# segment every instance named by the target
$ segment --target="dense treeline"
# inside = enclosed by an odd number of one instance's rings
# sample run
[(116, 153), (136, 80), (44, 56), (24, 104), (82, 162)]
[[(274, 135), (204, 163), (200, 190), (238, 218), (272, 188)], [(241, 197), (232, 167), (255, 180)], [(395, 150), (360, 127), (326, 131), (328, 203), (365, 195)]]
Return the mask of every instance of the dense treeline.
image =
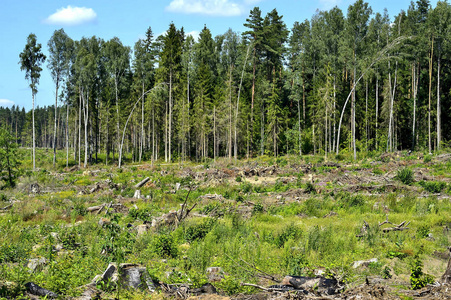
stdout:
[[(287, 153), (336, 153), (343, 151), (388, 151), (399, 149), (419, 149), (438, 150), (451, 139), (450, 100), (451, 75), (449, 71), (451, 6), (445, 1), (439, 1), (434, 9), (427, 0), (413, 1), (407, 11), (401, 11), (392, 21), (386, 12), (374, 14), (368, 3), (358, 0), (349, 7), (346, 14), (337, 7), (327, 11), (319, 11), (309, 20), (298, 22), (289, 30), (276, 9), (264, 15), (257, 6), (253, 9), (244, 24), (247, 29), (241, 35), (229, 29), (226, 33), (213, 37), (209, 29), (204, 27), (197, 41), (171, 23), (165, 35), (155, 39), (149, 26), (144, 38), (131, 47), (122, 44), (118, 38), (105, 41), (95, 36), (74, 41), (61, 29), (55, 32), (48, 44), (50, 56), (45, 60), (54, 80), (57, 98), (55, 106), (36, 109), (36, 146), (41, 147), (68, 147), (73, 158), (81, 164), (96, 161), (100, 152), (108, 164), (121, 159), (122, 152), (131, 154), (134, 161), (163, 159), (167, 161), (224, 157), (246, 157), (267, 154), (276, 156)], [(31, 115), (15, 106), (13, 109), (0, 108), (0, 122), (9, 125), (22, 146), (31, 144)]]

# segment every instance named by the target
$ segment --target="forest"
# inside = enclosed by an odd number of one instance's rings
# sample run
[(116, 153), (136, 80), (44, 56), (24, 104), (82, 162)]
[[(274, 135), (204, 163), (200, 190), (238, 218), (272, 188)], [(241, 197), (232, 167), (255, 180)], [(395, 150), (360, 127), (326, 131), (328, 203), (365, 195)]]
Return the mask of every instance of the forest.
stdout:
[[(340, 152), (367, 153), (374, 151), (424, 150), (430, 153), (445, 147), (451, 138), (450, 101), (451, 74), (449, 70), (451, 5), (441, 0), (432, 8), (428, 0), (418, 0), (392, 18), (386, 12), (373, 12), (368, 3), (358, 0), (344, 12), (337, 7), (314, 14), (311, 19), (296, 23), (289, 29), (276, 9), (265, 14), (257, 7), (252, 9), (244, 24), (247, 30), (241, 34), (230, 29), (214, 38), (207, 26), (203, 28), (197, 41), (171, 22), (166, 33), (155, 38), (150, 26), (143, 37), (132, 46), (123, 45), (117, 37), (107, 41), (95, 36), (72, 40), (62, 29), (56, 30), (47, 44), (49, 55), (45, 57), (35, 35), (30, 34), (19, 62), (31, 87), (33, 109), (27, 112), (21, 107), (0, 108), (0, 122), (8, 126), (21, 147), (35, 146), (67, 150), (66, 165), (71, 160), (84, 165), (100, 162), (121, 164), (123, 154), (131, 161), (154, 160), (174, 161), (215, 159), (219, 157), (248, 158), (261, 155), (278, 156), (286, 154), (336, 154)], [(55, 85), (55, 105), (34, 108), (34, 97), (39, 89), (39, 77), (43, 67), (49, 68)]]

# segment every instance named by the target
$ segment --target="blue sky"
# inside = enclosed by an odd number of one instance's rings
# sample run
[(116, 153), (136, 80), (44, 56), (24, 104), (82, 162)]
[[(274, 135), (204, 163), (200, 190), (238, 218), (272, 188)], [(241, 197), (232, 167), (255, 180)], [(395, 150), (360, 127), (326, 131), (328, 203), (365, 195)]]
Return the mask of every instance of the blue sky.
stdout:
[[(253, 6), (259, 6), (263, 15), (276, 8), (290, 30), (294, 22), (310, 19), (317, 10), (326, 10), (338, 5), (346, 15), (348, 6), (355, 0), (129, 0), (97, 0), (93, 1), (79, 0), (0, 0), (0, 106), (10, 106), (14, 105), (24, 106), (27, 110), (31, 109), (31, 91), (18, 63), (20, 54), (25, 46), (27, 36), (31, 33), (36, 34), (38, 42), (42, 44), (44, 54), (48, 54), (47, 43), (54, 31), (63, 28), (72, 39), (78, 40), (83, 37), (97, 36), (107, 41), (116, 36), (125, 44), (133, 48), (134, 43), (143, 36), (149, 25), (156, 36), (168, 30), (170, 22), (174, 22), (177, 28), (184, 27), (186, 33), (192, 33), (195, 37), (205, 25), (211, 30), (213, 36), (225, 33), (229, 28), (238, 32), (244, 32), (243, 24)], [(54, 104), (54, 84), (46, 65), (42, 72), (35, 105), (44, 106)], [(386, 7), (391, 18), (410, 5), (410, 0), (367, 0), (375, 12), (382, 12)], [(436, 1), (431, 2), (435, 8)]]

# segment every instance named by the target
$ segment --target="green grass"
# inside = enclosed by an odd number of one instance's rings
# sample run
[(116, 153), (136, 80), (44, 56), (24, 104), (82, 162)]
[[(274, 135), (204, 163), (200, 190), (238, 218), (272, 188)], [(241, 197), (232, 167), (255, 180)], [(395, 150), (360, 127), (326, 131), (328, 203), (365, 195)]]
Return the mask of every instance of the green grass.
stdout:
[[(312, 275), (314, 270), (320, 267), (351, 282), (363, 281), (366, 276), (387, 276), (387, 266), (399, 278), (409, 278), (414, 255), (421, 249), (425, 272), (438, 278), (442, 269), (430, 272), (427, 259), (435, 251), (444, 251), (451, 241), (449, 235), (443, 234), (443, 227), (451, 224), (451, 204), (449, 200), (435, 196), (425, 197), (413, 191), (377, 194), (351, 193), (341, 189), (346, 188), (330, 182), (316, 191), (316, 183), (304, 183), (291, 168), (309, 162), (317, 165), (314, 176), (327, 176), (337, 168), (322, 166), (324, 157), (304, 156), (287, 156), (282, 158), (260, 157), (234, 164), (222, 159), (208, 162), (211, 168), (228, 168), (252, 165), (267, 166), (277, 163), (292, 180), (285, 183), (278, 177), (271, 183), (262, 184), (260, 178), (256, 183), (243, 177), (234, 176), (212, 186), (202, 177), (197, 181), (183, 175), (183, 169), (187, 167), (205, 172), (204, 166), (193, 163), (148, 166), (126, 165), (120, 172), (112, 166), (97, 165), (89, 167), (90, 171), (102, 169), (90, 175), (81, 170), (73, 172), (64, 171), (60, 164), (54, 171), (49, 158), (40, 161), (38, 172), (23, 173), (15, 190), (3, 190), (0, 207), (6, 206), (10, 197), (17, 199), (12, 210), (0, 216), (0, 280), (13, 282), (15, 286), (5, 296), (14, 297), (23, 292), (23, 282), (32, 281), (48, 289), (70, 296), (80, 295), (78, 287), (90, 282), (95, 275), (103, 272), (109, 262), (133, 262), (147, 266), (148, 272), (157, 279), (172, 283), (190, 282), (196, 286), (206, 283), (205, 269), (211, 266), (221, 266), (227, 275), (223, 282), (214, 284), (218, 289), (230, 294), (255, 292), (252, 288), (240, 286), (241, 282), (259, 283), (256, 274), (243, 269), (243, 260), (270, 274), (282, 277), (287, 274), (300, 275)], [(196, 204), (194, 212), (208, 216), (189, 219), (175, 227), (149, 231), (139, 237), (130, 226), (139, 225), (172, 210), (180, 209), (188, 194), (187, 186), (193, 186), (187, 201), (189, 207)], [(88, 207), (112, 202), (120, 202), (131, 210), (126, 214), (102, 213), (98, 215), (86, 212)], [(122, 187), (112, 193), (79, 194), (78, 190), (108, 179)], [(363, 171), (381, 175), (387, 168), (382, 162), (373, 167), (371, 158), (365, 158), (351, 167), (356, 174)], [(412, 171), (424, 164), (410, 156), (402, 161), (408, 164), (399, 168), (398, 177), (400, 181), (413, 178)], [(433, 193), (437, 192), (448, 193), (448, 186), (441, 181), (418, 182), (413, 187)], [(391, 223), (410, 222), (408, 230), (384, 234), (378, 224), (385, 220), (387, 214)], [(24, 266), (28, 258), (46, 257), (49, 262), (43, 271), (30, 274)], [(148, 175), (151, 179), (151, 186), (140, 189), (144, 196), (151, 195), (151, 200), (132, 199), (135, 184)], [(380, 262), (363, 269), (351, 269), (352, 261), (377, 257)], [(25, 187), (36, 181), (49, 193), (30, 195)], [(50, 250), (58, 244), (64, 244), (67, 254), (57, 254)], [(224, 197), (216, 200), (205, 200), (199, 196), (215, 193)], [(112, 223), (103, 227), (97, 224), (100, 217), (107, 217)], [(367, 234), (358, 238), (364, 221), (370, 225)], [(447, 175), (448, 166), (433, 166), (433, 172), (442, 172)], [(352, 157), (348, 153), (336, 160), (341, 164)], [(290, 201), (289, 192), (299, 193), (302, 197)], [(245, 205), (251, 209), (246, 216), (240, 214)], [(29, 168), (27, 152), (24, 157), (24, 167)], [(174, 193), (176, 183), (181, 183), (182, 189)], [(130, 297), (138, 297), (139, 292), (131, 292)], [(64, 159), (66, 153), (58, 152), (59, 158)], [(40, 155), (45, 156), (46, 152), (39, 149)], [(337, 214), (325, 218), (331, 211)], [(57, 233), (58, 238), (53, 238), (51, 233)], [(276, 195), (285, 195), (276, 201)]]

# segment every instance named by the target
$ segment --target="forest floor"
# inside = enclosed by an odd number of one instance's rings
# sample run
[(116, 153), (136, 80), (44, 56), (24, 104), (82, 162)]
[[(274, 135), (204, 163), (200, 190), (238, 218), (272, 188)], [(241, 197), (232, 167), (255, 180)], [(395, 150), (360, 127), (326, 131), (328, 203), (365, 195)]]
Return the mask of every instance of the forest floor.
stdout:
[[(451, 154), (427, 155), (421, 153), (395, 152), (369, 156), (356, 161), (341, 155), (327, 158), (316, 156), (261, 157), (250, 160), (230, 161), (222, 158), (197, 164), (193, 162), (128, 164), (120, 170), (116, 166), (94, 165), (87, 168), (61, 166), (55, 169), (42, 167), (36, 172), (23, 172), (15, 188), (0, 190), (0, 298), (35, 298), (39, 296), (80, 299), (141, 299), (145, 298), (218, 299), (451, 299), (451, 285), (443, 283), (450, 257), (448, 248), (451, 244)], [(43, 290), (30, 288), (30, 282), (39, 285)]]

